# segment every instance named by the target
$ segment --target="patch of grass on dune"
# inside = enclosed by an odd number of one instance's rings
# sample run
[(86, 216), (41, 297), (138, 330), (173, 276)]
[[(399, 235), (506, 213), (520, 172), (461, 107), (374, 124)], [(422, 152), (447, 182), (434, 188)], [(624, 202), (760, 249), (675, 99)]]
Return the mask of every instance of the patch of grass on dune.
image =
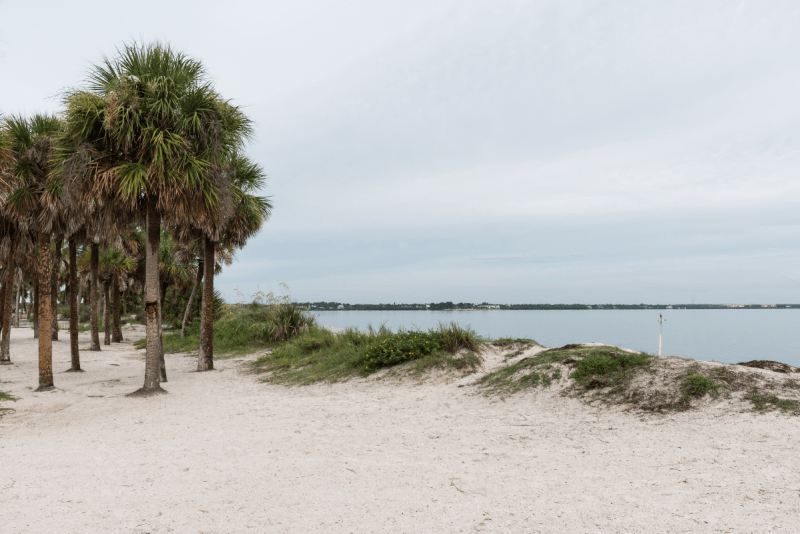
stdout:
[(469, 372), (475, 370), (480, 364), (480, 338), (471, 330), (452, 323), (448, 325), (441, 324), (437, 329), (393, 332), (383, 326), (378, 331), (371, 328), (366, 332), (349, 329), (337, 334), (314, 327), (281, 345), (271, 353), (260, 357), (253, 365), (254, 372), (270, 374), (264, 380), (275, 383), (301, 385), (324, 381), (333, 382), (344, 380), (357, 376), (367, 376), (383, 369), (407, 364), (407, 371), (414, 374), (420, 374), (432, 369), (453, 369)]
[(780, 410), (781, 412), (793, 415), (800, 415), (800, 401), (789, 399), (782, 399), (773, 394), (765, 394), (754, 392), (744, 397), (752, 403), (755, 411), (763, 413), (775, 410)]
[(635, 370), (649, 366), (653, 357), (646, 354), (628, 353), (611, 346), (587, 347), (576, 345), (568, 345), (560, 348), (546, 350), (537, 354), (501, 368), (480, 378), (477, 383), (491, 393), (512, 393), (531, 387), (548, 387), (554, 382), (561, 380), (565, 371), (569, 372), (569, 376), (582, 391), (596, 389), (611, 388), (612, 393), (619, 390), (624, 382)]
[(503, 351), (509, 351), (503, 356), (506, 360), (511, 359), (523, 354), (527, 350), (535, 346), (540, 346), (535, 340), (526, 338), (501, 338), (489, 341), (486, 343)]

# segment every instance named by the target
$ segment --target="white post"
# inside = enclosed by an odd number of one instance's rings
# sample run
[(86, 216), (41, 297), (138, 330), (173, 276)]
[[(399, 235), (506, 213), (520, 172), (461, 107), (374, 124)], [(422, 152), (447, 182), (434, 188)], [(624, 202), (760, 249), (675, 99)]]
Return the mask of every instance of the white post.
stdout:
[(662, 339), (663, 323), (663, 319), (662, 314), (659, 314), (659, 320), (658, 318), (660, 332), (659, 333), (658, 354), (659, 357), (663, 356), (662, 355)]
[(662, 355), (662, 335), (660, 332), (659, 337), (658, 352), (658, 356), (661, 357)]

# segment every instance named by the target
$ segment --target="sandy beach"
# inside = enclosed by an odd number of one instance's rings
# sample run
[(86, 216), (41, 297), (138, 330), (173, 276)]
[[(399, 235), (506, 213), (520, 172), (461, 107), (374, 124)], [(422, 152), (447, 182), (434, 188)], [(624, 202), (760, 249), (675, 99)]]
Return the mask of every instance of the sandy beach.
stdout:
[[(145, 399), (124, 397), (143, 385), (144, 353), (125, 343), (81, 354), (84, 373), (63, 373), (69, 366), (68, 333), (54, 344), (55, 392), (37, 393), (37, 345), (30, 329), (12, 329), (12, 365), (0, 367), (0, 389), (20, 399), (0, 406), (15, 409), (0, 418), (0, 531), (4, 533), (158, 533), (323, 532), (330, 533), (617, 532), (797, 532), (800, 513), (800, 419), (776, 413), (757, 414), (737, 400), (709, 402), (689, 411), (664, 415), (635, 412), (624, 407), (593, 406), (558, 394), (557, 387), (502, 397), (486, 397), (473, 384), (475, 376), (451, 380), (361, 379), (339, 384), (289, 388), (261, 383), (259, 377), (245, 372), (246, 357), (219, 361), (215, 372), (195, 373), (196, 360), (182, 355), (167, 355), (169, 395)], [(88, 348), (88, 335), (83, 334), (80, 347)], [(497, 365), (489, 353), (486, 366)]]

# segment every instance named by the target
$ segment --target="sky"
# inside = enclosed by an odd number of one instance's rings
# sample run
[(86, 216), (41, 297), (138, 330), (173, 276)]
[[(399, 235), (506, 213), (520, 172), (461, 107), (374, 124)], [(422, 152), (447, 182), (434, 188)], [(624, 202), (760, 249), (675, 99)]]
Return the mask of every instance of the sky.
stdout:
[(247, 151), (269, 174), (265, 190), (274, 203), (273, 217), (214, 282), (227, 300), (249, 300), (256, 291), (278, 291), (284, 282), (295, 300), (361, 303), (420, 302), (561, 303), (798, 303), (800, 293), (800, 3), (788, 1), (507, 1), (437, 0), (390, 2), (351, 0), (141, 2), (0, 0), (0, 109), (5, 113), (58, 112), (62, 90), (81, 85), (91, 64), (127, 42), (159, 40), (202, 60), (219, 90), (255, 120), (256, 136)]

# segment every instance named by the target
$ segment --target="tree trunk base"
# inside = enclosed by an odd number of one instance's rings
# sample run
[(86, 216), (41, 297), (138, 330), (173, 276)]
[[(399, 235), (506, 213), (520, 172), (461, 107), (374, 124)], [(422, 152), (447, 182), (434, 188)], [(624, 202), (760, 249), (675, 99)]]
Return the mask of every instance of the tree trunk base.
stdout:
[(41, 385), (35, 390), (33, 391), (38, 392), (43, 392), (52, 391), (56, 389), (54, 385), (51, 385), (47, 386)]
[(141, 388), (133, 392), (126, 395), (126, 397), (139, 398), (146, 398), (161, 395), (169, 393), (159, 386), (159, 387), (152, 389)]
[(66, 372), (85, 372), (83, 369), (79, 368), (71, 368), (65, 371)]
[(0, 365), (13, 365), (13, 362), (9, 361), (0, 361)]

